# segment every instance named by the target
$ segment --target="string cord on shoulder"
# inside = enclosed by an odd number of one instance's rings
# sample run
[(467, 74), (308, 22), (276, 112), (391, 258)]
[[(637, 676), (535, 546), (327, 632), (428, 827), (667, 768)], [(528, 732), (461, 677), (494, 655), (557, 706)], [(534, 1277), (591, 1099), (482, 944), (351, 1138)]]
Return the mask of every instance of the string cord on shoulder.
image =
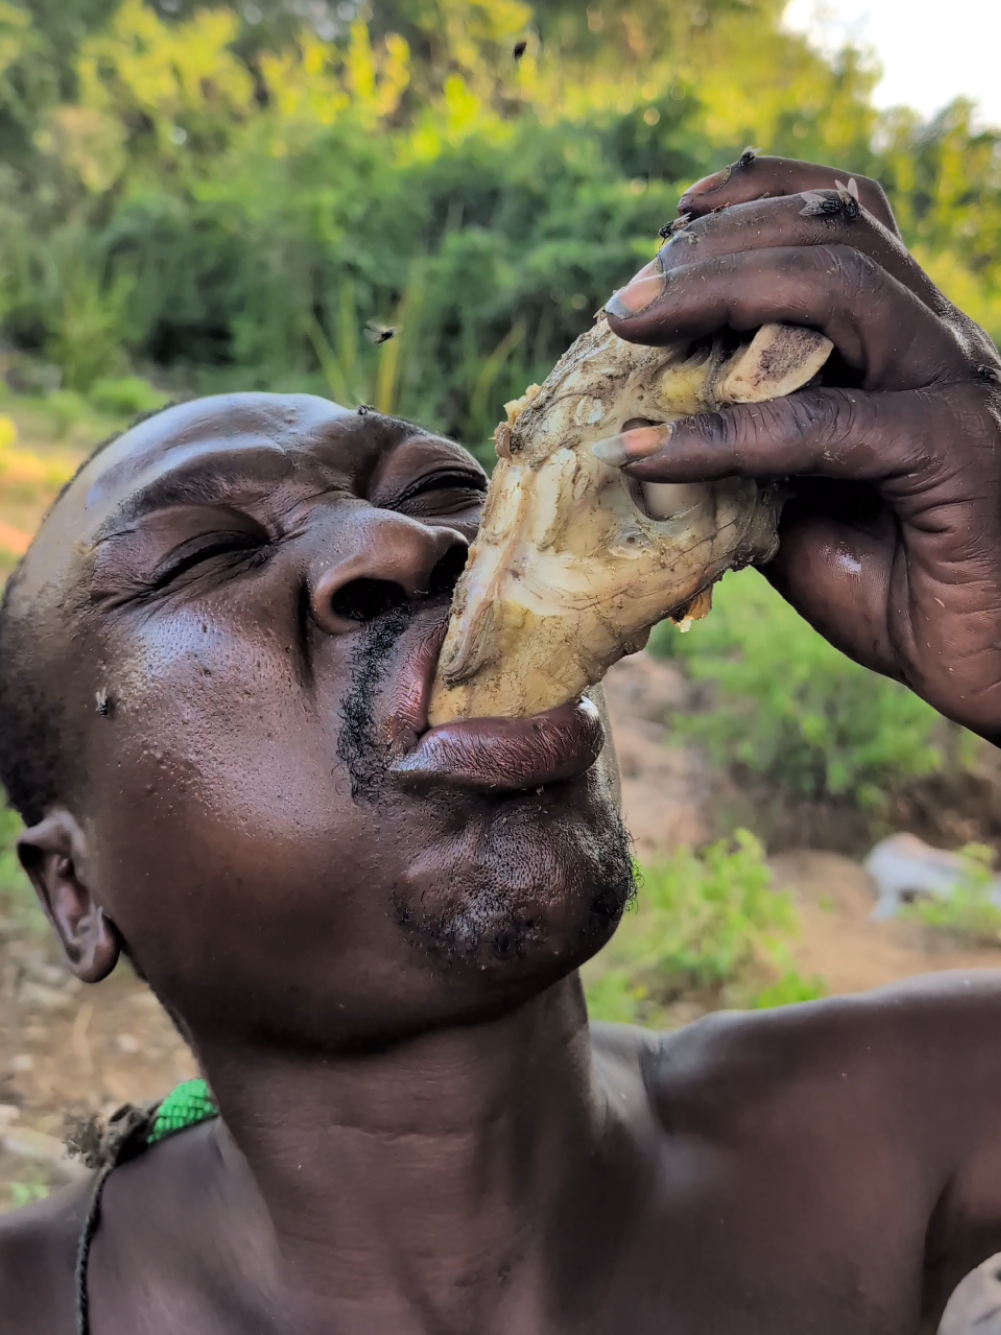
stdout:
[(90, 1335), (90, 1311), (88, 1277), (91, 1249), (100, 1221), (103, 1193), (109, 1177), (117, 1166), (140, 1153), (145, 1147), (150, 1129), (154, 1125), (159, 1107), (159, 1103), (144, 1106), (126, 1105), (115, 1113), (104, 1130), (95, 1118), (68, 1141), (69, 1148), (79, 1154), (87, 1166), (97, 1169), (77, 1250), (74, 1274), (74, 1288), (76, 1319), (76, 1335)]
[(74, 1287), (77, 1335), (90, 1335), (89, 1264), (93, 1242), (100, 1224), (103, 1193), (108, 1180), (115, 1168), (140, 1154), (149, 1147), (185, 1129), (218, 1116), (218, 1110), (204, 1079), (186, 1081), (164, 1100), (144, 1105), (125, 1105), (114, 1114), (105, 1129), (98, 1119), (85, 1119), (68, 1138), (68, 1148), (98, 1173), (93, 1183), (75, 1260)]
[(108, 1163), (98, 1174), (93, 1185), (84, 1225), (79, 1240), (75, 1264), (74, 1281), (76, 1324), (76, 1335), (90, 1335), (88, 1272), (91, 1246), (99, 1224), (102, 1194), (109, 1177), (116, 1163)]

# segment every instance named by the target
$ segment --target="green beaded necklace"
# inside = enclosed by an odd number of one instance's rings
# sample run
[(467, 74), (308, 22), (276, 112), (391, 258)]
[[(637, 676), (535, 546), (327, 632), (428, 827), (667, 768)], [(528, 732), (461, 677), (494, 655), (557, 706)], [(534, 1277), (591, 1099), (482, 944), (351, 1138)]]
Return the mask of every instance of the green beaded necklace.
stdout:
[(176, 1133), (218, 1116), (218, 1109), (203, 1078), (196, 1078), (183, 1083), (164, 1099), (158, 1107), (152, 1126), (145, 1138), (147, 1148)]

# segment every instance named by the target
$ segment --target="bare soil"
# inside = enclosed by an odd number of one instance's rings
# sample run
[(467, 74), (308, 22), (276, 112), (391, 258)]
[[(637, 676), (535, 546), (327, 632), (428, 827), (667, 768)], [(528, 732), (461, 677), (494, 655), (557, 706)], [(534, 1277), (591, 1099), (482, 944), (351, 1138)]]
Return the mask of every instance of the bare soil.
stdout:
[(107, 1116), (123, 1103), (156, 1099), (196, 1072), (192, 1055), (147, 987), (125, 967), (100, 987), (85, 989), (66, 970), (53, 946), (35, 924), (14, 918), (0, 919), (0, 1210), (25, 1202), (49, 1186), (73, 1179), (81, 1170), (63, 1154), (62, 1139), (69, 1118), (95, 1113)]

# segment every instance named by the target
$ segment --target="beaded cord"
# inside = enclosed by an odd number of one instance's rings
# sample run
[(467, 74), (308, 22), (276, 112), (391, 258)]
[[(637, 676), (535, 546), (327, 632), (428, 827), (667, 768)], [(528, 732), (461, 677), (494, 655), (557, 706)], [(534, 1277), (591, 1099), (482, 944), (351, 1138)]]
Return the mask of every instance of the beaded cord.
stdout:
[(218, 1116), (218, 1110), (204, 1079), (198, 1078), (183, 1083), (164, 1099), (157, 1110), (152, 1127), (146, 1138), (146, 1147), (151, 1146), (173, 1134)]

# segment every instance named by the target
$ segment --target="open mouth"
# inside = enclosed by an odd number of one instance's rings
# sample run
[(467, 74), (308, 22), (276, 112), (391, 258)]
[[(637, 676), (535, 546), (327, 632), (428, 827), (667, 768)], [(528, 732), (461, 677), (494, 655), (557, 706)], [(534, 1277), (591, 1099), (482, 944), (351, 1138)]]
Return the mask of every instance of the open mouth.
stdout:
[(594, 765), (605, 743), (604, 729), (596, 706), (586, 698), (528, 718), (475, 718), (429, 727), (428, 710), (431, 690), (447, 627), (447, 609), (406, 638), (407, 659), (391, 685), (389, 707), (397, 759), (389, 766), (389, 774), (408, 787), (442, 783), (497, 792), (520, 791), (577, 778)]

